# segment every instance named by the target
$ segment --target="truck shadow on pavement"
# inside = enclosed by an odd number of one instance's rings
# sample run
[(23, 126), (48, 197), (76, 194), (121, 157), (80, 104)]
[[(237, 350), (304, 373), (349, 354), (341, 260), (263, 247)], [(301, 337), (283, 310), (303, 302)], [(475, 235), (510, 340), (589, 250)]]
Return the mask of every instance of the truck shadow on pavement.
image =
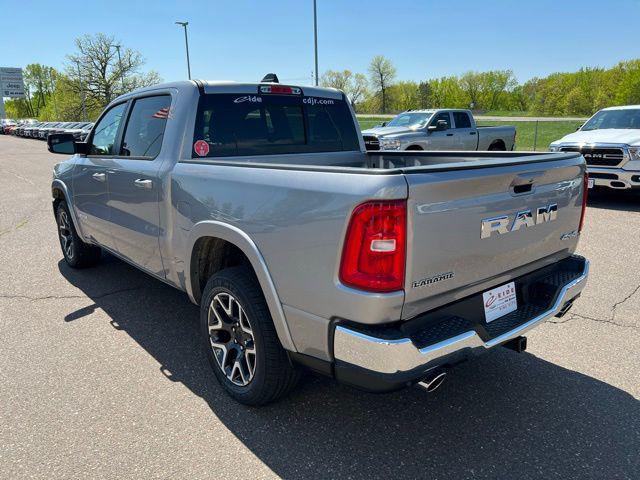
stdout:
[[(309, 374), (289, 398), (264, 408), (248, 408), (229, 399), (216, 381), (202, 351), (198, 333), (198, 308), (191, 304), (186, 295), (151, 278), (109, 255), (95, 270), (73, 271), (60, 261), (59, 272), (96, 304), (67, 314), (64, 321), (79, 322), (98, 307), (110, 317), (113, 327), (125, 332), (158, 361), (168, 381), (179, 382), (206, 401), (215, 415), (240, 441), (279, 476), (287, 478), (381, 477), (400, 478), (633, 478), (640, 470), (640, 402), (624, 391), (580, 373), (565, 369), (528, 353), (520, 354), (501, 349), (454, 369), (443, 386), (432, 395), (415, 388), (384, 395), (367, 394)], [(215, 472), (216, 459), (208, 458)]]
[(588, 207), (611, 210), (624, 211), (640, 212), (640, 192), (632, 190), (617, 190), (601, 188), (597, 188), (589, 192), (588, 201)]

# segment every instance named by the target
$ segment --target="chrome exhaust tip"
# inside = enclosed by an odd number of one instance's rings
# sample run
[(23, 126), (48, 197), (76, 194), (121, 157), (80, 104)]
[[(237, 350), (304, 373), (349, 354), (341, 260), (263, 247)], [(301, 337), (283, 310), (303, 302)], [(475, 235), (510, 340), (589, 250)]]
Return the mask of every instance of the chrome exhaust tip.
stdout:
[(418, 385), (425, 389), (429, 393), (433, 392), (441, 386), (445, 379), (447, 372), (443, 370), (438, 369), (428, 375), (422, 380), (418, 382)]

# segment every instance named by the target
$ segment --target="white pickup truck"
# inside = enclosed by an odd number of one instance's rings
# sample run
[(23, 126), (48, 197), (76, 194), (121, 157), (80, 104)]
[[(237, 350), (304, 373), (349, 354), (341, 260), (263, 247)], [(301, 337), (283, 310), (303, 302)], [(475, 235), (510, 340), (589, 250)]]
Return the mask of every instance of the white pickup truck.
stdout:
[(551, 143), (550, 151), (579, 152), (585, 157), (589, 174), (589, 187), (597, 186), (618, 189), (640, 188), (640, 105), (632, 105), (607, 108), (599, 111), (575, 132)]
[(388, 122), (362, 132), (367, 150), (445, 150), (468, 151), (509, 151), (514, 149), (516, 136), (516, 128), (511, 126), (478, 127), (470, 110), (450, 109), (434, 109), (430, 110), (412, 110), (401, 113)]

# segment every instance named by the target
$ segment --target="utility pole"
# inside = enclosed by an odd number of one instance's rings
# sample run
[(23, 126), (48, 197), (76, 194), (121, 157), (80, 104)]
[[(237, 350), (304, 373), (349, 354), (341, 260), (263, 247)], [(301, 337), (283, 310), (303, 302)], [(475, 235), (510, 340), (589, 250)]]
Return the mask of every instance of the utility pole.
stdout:
[(185, 41), (186, 51), (187, 65), (188, 71), (188, 75), (189, 81), (191, 78), (190, 66), (189, 49), (188, 41), (187, 28), (188, 22), (184, 22), (176, 21), (175, 24), (180, 25), (184, 28)]
[(318, 86), (319, 82), (318, 73), (318, 46), (317, 23), (317, 0), (313, 0), (314, 16), (314, 39), (315, 61), (315, 86)]
[(79, 60), (75, 60), (75, 62), (77, 66), (78, 71), (78, 75), (79, 87), (81, 91), (82, 118), (83, 122), (87, 120), (86, 108), (86, 104), (85, 91), (82, 85), (82, 80), (81, 73), (80, 64)]
[(117, 51), (118, 57), (119, 66), (121, 81), (122, 88), (123, 92), (121, 93), (125, 93), (124, 78), (124, 76), (122, 66), (120, 48), (121, 50), (121, 45), (117, 44), (119, 45), (114, 45)]

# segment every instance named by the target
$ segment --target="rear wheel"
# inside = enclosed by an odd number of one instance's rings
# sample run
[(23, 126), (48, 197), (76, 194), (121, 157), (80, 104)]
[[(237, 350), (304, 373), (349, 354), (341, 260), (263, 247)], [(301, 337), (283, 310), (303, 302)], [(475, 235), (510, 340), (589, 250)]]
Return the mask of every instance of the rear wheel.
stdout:
[(286, 395), (296, 384), (300, 375), (299, 369), (291, 364), (285, 351), (280, 343), (261, 289), (253, 273), (247, 267), (232, 267), (214, 274), (206, 284), (201, 305), (201, 328), (207, 356), (217, 378), (227, 393), (240, 403), (251, 405), (263, 405)]
[(505, 145), (501, 142), (495, 142), (489, 146), (489, 151), (506, 151), (506, 149)]
[(86, 243), (80, 239), (73, 223), (69, 209), (65, 201), (61, 201), (56, 210), (56, 218), (58, 229), (59, 240), (66, 263), (73, 268), (82, 268), (92, 266), (99, 262), (101, 255), (101, 248)]

